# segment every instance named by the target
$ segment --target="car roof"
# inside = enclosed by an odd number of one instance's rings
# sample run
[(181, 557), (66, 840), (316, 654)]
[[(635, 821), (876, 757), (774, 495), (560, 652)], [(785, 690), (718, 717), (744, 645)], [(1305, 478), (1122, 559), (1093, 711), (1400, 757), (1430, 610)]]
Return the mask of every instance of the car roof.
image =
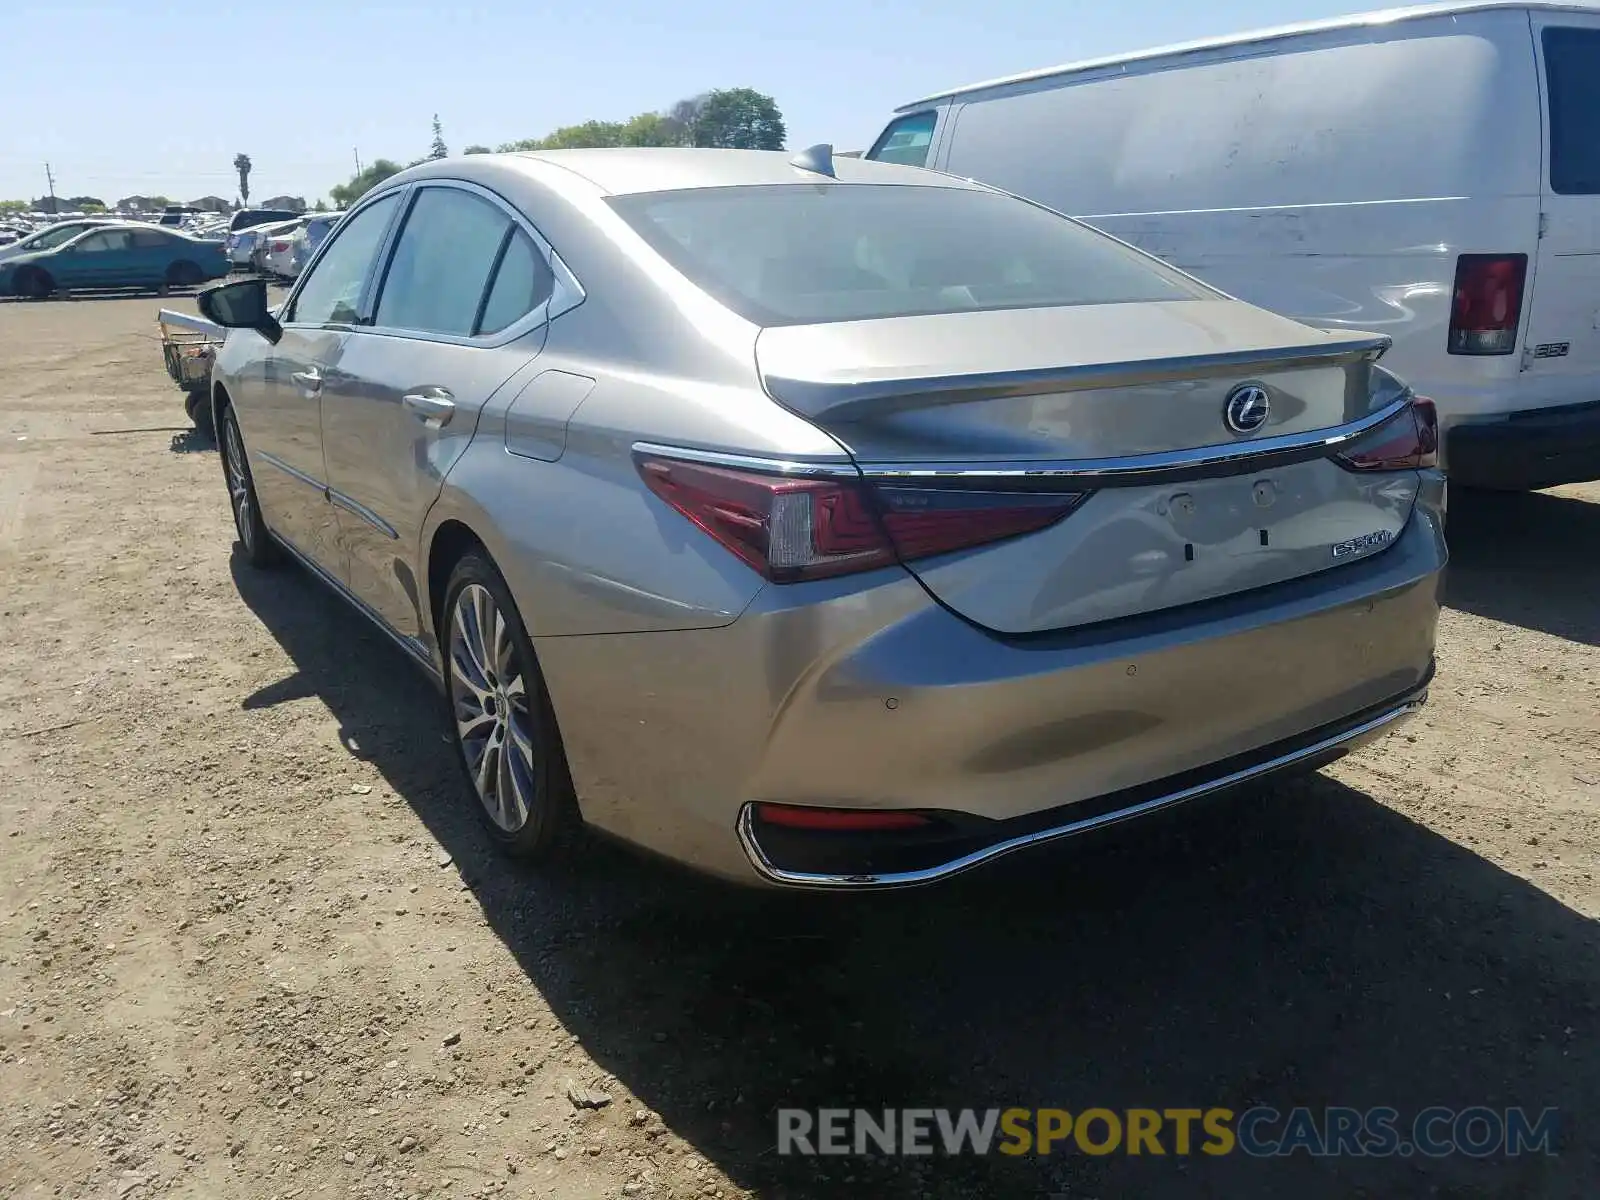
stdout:
[[(471, 179), (472, 163), (514, 160), (555, 166), (582, 177), (602, 191), (611, 195), (716, 187), (816, 183), (828, 177), (793, 166), (791, 151), (758, 151), (688, 148), (609, 148), (528, 152), (506, 155), (487, 155), (451, 162), (455, 177)], [(837, 182), (974, 187), (964, 181), (913, 167), (843, 157), (832, 159)]]
[(1564, 3), (1557, 0), (1462, 0), (1452, 3), (1448, 2), (1381, 10), (1260, 29), (1247, 32), (1180, 43), (1042, 68), (946, 89), (899, 106), (894, 111), (899, 115), (954, 98), (970, 98), (976, 94), (1031, 82), (1176, 57), (1192, 53), (1269, 43), (1309, 33), (1384, 25), (1417, 18), (1498, 10), (1596, 13), (1594, 3)]

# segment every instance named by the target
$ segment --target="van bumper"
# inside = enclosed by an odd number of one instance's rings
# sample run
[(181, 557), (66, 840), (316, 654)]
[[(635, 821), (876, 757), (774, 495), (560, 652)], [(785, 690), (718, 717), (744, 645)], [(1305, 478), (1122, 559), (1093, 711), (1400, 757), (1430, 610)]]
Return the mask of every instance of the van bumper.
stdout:
[(1600, 480), (1600, 401), (1570, 406), (1520, 411), (1498, 421), (1463, 423), (1450, 427), (1446, 433), (1445, 460), (1449, 479), (1463, 486), (1513, 491), (1534, 490), (1572, 483)]

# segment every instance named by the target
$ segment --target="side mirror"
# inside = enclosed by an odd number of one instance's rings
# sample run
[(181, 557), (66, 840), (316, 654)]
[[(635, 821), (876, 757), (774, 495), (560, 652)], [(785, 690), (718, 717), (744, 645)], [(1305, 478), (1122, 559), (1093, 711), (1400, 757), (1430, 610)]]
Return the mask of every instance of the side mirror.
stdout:
[(250, 279), (224, 283), (207, 288), (197, 295), (197, 305), (205, 318), (224, 328), (252, 329), (258, 332), (270, 342), (276, 344), (282, 336), (282, 327), (270, 311), (265, 280)]

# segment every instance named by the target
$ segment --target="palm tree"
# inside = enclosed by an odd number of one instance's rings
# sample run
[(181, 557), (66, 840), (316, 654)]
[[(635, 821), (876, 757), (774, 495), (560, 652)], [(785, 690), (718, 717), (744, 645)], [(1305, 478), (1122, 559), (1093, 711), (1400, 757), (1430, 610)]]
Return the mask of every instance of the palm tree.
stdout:
[(249, 176), (252, 169), (252, 162), (248, 155), (241, 153), (236, 155), (233, 164), (234, 169), (238, 172), (241, 203), (247, 205), (249, 196)]

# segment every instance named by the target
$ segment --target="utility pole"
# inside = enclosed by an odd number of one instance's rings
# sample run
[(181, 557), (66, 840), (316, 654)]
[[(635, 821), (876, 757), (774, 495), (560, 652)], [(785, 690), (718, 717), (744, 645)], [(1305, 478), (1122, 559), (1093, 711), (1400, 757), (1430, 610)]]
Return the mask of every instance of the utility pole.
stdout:
[(56, 202), (54, 187), (53, 176), (50, 165), (47, 161), (45, 165), (47, 177), (47, 182), (49, 195), (51, 202), (51, 211), (53, 215), (58, 210), (59, 206)]

